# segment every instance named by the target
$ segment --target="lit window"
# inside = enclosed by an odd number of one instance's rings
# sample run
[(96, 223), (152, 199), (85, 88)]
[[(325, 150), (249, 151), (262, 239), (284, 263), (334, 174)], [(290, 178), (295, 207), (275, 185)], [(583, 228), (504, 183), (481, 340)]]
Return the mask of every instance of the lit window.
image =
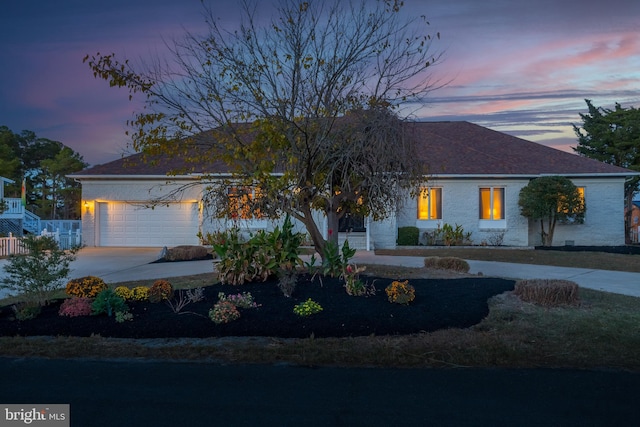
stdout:
[[(577, 187), (578, 192), (581, 205), (583, 208), (585, 205), (585, 188), (583, 187)], [(558, 211), (568, 215), (570, 214), (568, 207), (562, 200), (558, 203), (560, 204), (564, 204), (565, 205), (563, 206), (559, 206)], [(569, 224), (574, 223), (575, 221), (575, 217), (569, 216), (569, 217), (563, 220), (562, 223)]]
[(228, 191), (229, 203), (229, 217), (233, 219), (241, 219), (245, 220), (252, 219), (259, 219), (263, 216), (257, 206), (256, 208), (256, 202), (260, 196), (259, 190), (248, 187), (230, 187)]
[(426, 188), (421, 190), (418, 200), (418, 219), (423, 220), (429, 220), (442, 219), (442, 188)]
[(480, 197), (479, 216), (481, 220), (501, 220), (505, 218), (504, 207), (504, 188), (495, 188), (492, 187), (488, 188), (480, 188)]

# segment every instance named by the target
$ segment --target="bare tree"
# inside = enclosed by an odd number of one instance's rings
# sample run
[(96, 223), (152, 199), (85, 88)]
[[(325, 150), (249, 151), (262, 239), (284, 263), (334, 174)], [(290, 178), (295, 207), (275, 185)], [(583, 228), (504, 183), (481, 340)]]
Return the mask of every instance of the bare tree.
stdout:
[(257, 3), (242, 2), (242, 21), (236, 30), (229, 32), (210, 9), (205, 10), (209, 34), (189, 34), (171, 46), (171, 62), (158, 60), (135, 71), (128, 61), (120, 62), (112, 55), (85, 57), (96, 76), (108, 80), (112, 86), (128, 87), (132, 95), (139, 92), (146, 96), (146, 107), (131, 123), (134, 149), (148, 154), (180, 156), (195, 163), (221, 158), (233, 171), (232, 179), (227, 181), (208, 177), (208, 200), (218, 215), (227, 215), (228, 186), (232, 183), (238, 188), (260, 188), (259, 197), (247, 198), (263, 215), (274, 216), (287, 212), (305, 224), (317, 248), (321, 251), (326, 242), (312, 216), (313, 211), (320, 210), (327, 215), (331, 239), (337, 239), (338, 219), (348, 211), (384, 218), (395, 212), (402, 199), (423, 179), (425, 171), (417, 156), (409, 125), (399, 117), (400, 106), (405, 102), (419, 100), (435, 87), (427, 70), (441, 58), (431, 53), (432, 38), (426, 31), (429, 24), (424, 17), (406, 17), (401, 1), (282, 0), (273, 19), (264, 25)]

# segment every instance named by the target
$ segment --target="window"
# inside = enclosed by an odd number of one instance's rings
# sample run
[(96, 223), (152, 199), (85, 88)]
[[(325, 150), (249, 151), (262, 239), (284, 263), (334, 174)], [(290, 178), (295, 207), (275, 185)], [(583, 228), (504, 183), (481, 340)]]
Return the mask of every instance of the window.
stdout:
[(505, 220), (504, 203), (504, 188), (498, 188), (490, 187), (488, 188), (480, 188), (480, 195), (479, 218), (482, 220)]
[[(568, 215), (569, 216), (560, 221), (563, 224), (578, 224), (583, 223), (584, 218), (576, 222), (576, 215), (569, 215), (570, 213), (568, 207), (564, 206), (557, 209)], [(578, 192), (580, 201), (583, 207), (585, 206), (585, 187), (577, 187)]]
[(260, 193), (258, 189), (253, 189), (249, 187), (231, 187), (228, 189), (229, 205), (229, 217), (233, 219), (240, 219), (244, 220), (255, 219), (260, 219), (264, 216), (260, 213), (260, 209), (256, 206), (256, 201), (260, 198)]
[(418, 219), (423, 220), (429, 220), (442, 219), (442, 188), (425, 188), (421, 190), (418, 200)]

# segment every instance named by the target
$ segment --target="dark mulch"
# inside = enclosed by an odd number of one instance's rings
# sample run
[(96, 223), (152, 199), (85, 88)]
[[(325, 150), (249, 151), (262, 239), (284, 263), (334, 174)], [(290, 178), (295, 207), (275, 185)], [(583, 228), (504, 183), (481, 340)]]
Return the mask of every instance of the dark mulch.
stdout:
[[(369, 283), (374, 283), (377, 290), (376, 295), (365, 297), (348, 296), (338, 280), (325, 278), (321, 282), (317, 277), (312, 281), (310, 276), (301, 276), (293, 298), (285, 298), (279, 289), (275, 280), (238, 286), (216, 284), (205, 288), (205, 301), (187, 306), (182, 314), (174, 314), (166, 303), (129, 302), (134, 319), (121, 324), (104, 315), (69, 318), (57, 315), (61, 301), (56, 301), (45, 307), (39, 317), (33, 320), (21, 321), (12, 320), (13, 312), (9, 307), (2, 307), (0, 314), (0, 336), (20, 335), (25, 336), (43, 335), (48, 336), (88, 336), (95, 334), (105, 337), (144, 338), (242, 336), (267, 336), (287, 338), (318, 337), (335, 337), (377, 335), (395, 335), (428, 332), (446, 328), (467, 328), (480, 322), (489, 312), (487, 301), (490, 297), (514, 289), (514, 281), (493, 278), (427, 279), (411, 279), (410, 283), (416, 288), (416, 299), (408, 306), (389, 303), (384, 288), (391, 283), (391, 279), (360, 276)], [(227, 324), (217, 325), (208, 318), (208, 311), (218, 299), (218, 292), (232, 293), (250, 292), (260, 307), (252, 309), (240, 309), (242, 318)], [(293, 313), (293, 306), (310, 298), (323, 306), (323, 312), (307, 317), (301, 317)]]

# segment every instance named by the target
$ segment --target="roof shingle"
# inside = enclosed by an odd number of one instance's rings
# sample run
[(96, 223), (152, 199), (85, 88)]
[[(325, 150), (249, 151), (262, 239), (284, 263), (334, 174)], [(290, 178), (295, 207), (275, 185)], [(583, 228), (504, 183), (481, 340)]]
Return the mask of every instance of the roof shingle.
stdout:
[[(405, 124), (408, 136), (417, 137), (418, 151), (428, 165), (430, 174), (435, 176), (450, 175), (472, 176), (476, 175), (532, 175), (632, 175), (637, 173), (626, 169), (558, 150), (467, 122), (409, 122)], [(140, 153), (84, 170), (71, 175), (76, 177), (125, 176), (165, 176), (169, 170), (183, 169), (188, 162), (180, 156), (156, 157), (146, 163)], [(210, 159), (210, 161), (190, 164), (188, 169), (193, 173), (228, 173), (230, 169), (225, 163), (218, 159)]]

